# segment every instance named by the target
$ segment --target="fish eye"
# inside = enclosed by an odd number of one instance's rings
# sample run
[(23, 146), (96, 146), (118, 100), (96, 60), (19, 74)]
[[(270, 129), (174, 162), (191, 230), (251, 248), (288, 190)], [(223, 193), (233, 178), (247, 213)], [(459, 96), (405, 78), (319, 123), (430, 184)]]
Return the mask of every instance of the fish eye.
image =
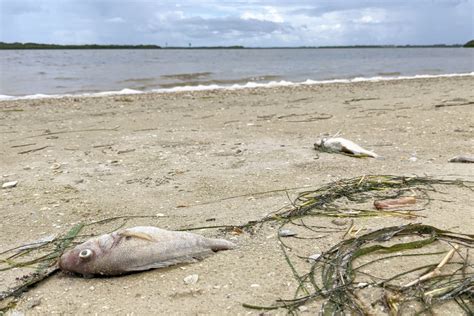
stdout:
[(92, 250), (88, 249), (86, 249), (82, 250), (79, 254), (79, 257), (82, 259), (86, 259), (90, 257), (93, 253)]

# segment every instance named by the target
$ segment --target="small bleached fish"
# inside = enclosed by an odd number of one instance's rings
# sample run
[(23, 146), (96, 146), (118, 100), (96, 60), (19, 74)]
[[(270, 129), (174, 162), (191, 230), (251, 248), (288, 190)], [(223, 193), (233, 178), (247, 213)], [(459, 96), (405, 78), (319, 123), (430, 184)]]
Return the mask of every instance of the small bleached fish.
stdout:
[(349, 154), (358, 157), (368, 157), (379, 158), (380, 156), (373, 152), (369, 151), (365, 149), (353, 142), (349, 140), (342, 138), (338, 137), (336, 138), (322, 138), (317, 140), (314, 145), (315, 149), (324, 151), (335, 152), (339, 152)]
[(390, 209), (395, 208), (406, 207), (411, 205), (416, 204), (416, 197), (412, 196), (407, 196), (409, 197), (402, 197), (395, 199), (390, 199), (374, 201), (374, 205), (376, 209), (380, 210), (385, 209)]
[(154, 227), (134, 227), (99, 236), (79, 245), (63, 254), (59, 261), (59, 267), (64, 271), (79, 273), (85, 276), (98, 275), (118, 275), (129, 272), (165, 267), (176, 264), (194, 262), (207, 256), (217, 251), (232, 249), (235, 245), (227, 240), (206, 238), (200, 235), (186, 232), (170, 231)]
[(449, 162), (458, 163), (474, 163), (474, 156), (457, 156), (450, 159)]

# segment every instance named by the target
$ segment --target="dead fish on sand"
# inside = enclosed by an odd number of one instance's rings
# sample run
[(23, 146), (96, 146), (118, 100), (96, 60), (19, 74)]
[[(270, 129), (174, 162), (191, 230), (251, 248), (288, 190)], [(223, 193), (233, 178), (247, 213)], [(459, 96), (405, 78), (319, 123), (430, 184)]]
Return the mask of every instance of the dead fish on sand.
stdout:
[(63, 254), (59, 260), (59, 266), (63, 271), (79, 273), (85, 276), (100, 275), (118, 275), (130, 272), (165, 267), (176, 264), (194, 262), (220, 250), (234, 249), (235, 245), (227, 240), (207, 238), (193, 233), (164, 230), (156, 227), (134, 227), (99, 236), (79, 245)]
[(458, 163), (474, 163), (474, 156), (457, 156), (455, 157), (450, 159), (449, 162)]
[(348, 154), (357, 157), (367, 157), (380, 158), (380, 156), (373, 152), (369, 151), (365, 149), (353, 142), (343, 138), (338, 137), (334, 138), (322, 138), (317, 140), (314, 145), (315, 149), (318, 150), (332, 152), (338, 152)]
[(375, 201), (374, 204), (375, 208), (379, 210), (382, 209), (390, 209), (402, 207), (406, 207), (413, 204), (416, 204), (416, 199), (413, 195), (408, 197), (401, 197), (397, 199), (390, 199)]

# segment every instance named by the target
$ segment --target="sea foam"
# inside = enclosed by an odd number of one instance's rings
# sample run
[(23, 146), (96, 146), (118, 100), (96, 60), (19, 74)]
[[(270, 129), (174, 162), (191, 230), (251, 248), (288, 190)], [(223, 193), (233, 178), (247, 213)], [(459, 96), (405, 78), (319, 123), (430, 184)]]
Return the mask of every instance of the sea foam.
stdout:
[(429, 75), (399, 76), (385, 76), (363, 77), (359, 77), (348, 79), (314, 80), (308, 79), (301, 82), (283, 81), (272, 81), (264, 83), (258, 82), (248, 82), (244, 84), (222, 85), (215, 85), (217, 84), (207, 85), (179, 86), (168, 88), (163, 88), (144, 91), (129, 89), (126, 88), (118, 91), (105, 91), (92, 93), (72, 94), (37, 94), (21, 96), (0, 95), (0, 101), (37, 99), (52, 98), (75, 97), (98, 97), (120, 95), (126, 95), (150, 93), (165, 93), (188, 92), (198, 91), (221, 90), (237, 90), (255, 88), (267, 88), (284, 87), (308, 85), (330, 84), (339, 83), (372, 82), (382, 81), (405, 80), (432, 78), (463, 77), (474, 76), (474, 72), (468, 73), (457, 73), (451, 74)]

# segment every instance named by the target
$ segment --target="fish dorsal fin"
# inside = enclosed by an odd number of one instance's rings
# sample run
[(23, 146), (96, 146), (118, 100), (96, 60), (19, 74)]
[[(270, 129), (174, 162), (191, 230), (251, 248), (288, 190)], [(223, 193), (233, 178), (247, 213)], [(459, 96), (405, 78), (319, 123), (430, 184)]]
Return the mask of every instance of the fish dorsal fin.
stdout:
[(132, 237), (141, 239), (149, 241), (153, 241), (153, 237), (150, 235), (144, 232), (139, 232), (127, 230), (125, 230), (123, 231), (118, 233), (120, 236), (125, 237)]

